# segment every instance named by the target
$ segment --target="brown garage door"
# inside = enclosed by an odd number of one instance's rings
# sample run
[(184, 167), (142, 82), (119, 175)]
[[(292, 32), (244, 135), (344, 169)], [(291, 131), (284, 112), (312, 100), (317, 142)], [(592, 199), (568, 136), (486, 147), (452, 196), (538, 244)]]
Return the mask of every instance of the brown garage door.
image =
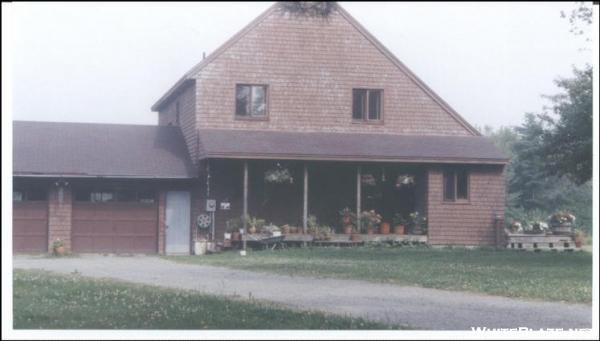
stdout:
[(48, 205), (47, 201), (23, 201), (23, 202), (13, 202), (13, 252), (48, 252)]
[(73, 202), (72, 238), (73, 252), (82, 252), (135, 253), (157, 253), (157, 207), (155, 203), (149, 204), (133, 202), (108, 202), (104, 203), (88, 202)]

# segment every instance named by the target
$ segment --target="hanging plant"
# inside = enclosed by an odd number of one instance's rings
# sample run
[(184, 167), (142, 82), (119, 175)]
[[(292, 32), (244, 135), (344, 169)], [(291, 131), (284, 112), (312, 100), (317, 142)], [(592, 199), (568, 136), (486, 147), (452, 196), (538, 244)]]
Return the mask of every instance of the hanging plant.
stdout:
[(292, 175), (289, 169), (281, 166), (279, 163), (275, 168), (267, 170), (265, 173), (264, 180), (266, 183), (285, 184), (293, 184), (294, 180)]
[(365, 174), (361, 176), (361, 181), (363, 185), (371, 186), (375, 186), (376, 184), (376, 177), (371, 174)]
[(398, 175), (395, 186), (396, 188), (400, 188), (406, 186), (412, 185), (415, 183), (415, 179), (413, 175), (403, 174), (402, 175)]

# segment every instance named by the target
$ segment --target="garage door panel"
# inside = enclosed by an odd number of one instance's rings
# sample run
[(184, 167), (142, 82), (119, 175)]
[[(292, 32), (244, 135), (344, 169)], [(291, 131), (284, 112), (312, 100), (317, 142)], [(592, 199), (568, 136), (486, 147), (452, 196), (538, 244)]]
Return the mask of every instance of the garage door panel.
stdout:
[(157, 206), (153, 205), (133, 203), (78, 203), (74, 205), (73, 217), (74, 252), (100, 252), (123, 253), (135, 252), (146, 253), (155, 253), (157, 249)]
[(48, 252), (48, 205), (46, 201), (32, 201), (30, 202), (15, 202), (13, 205), (13, 252)]

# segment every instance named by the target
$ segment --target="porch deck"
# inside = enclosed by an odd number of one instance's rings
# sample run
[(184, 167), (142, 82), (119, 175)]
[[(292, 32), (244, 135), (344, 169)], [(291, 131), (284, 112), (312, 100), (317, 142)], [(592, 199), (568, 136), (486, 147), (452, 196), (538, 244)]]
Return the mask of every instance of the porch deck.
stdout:
[(407, 242), (413, 244), (423, 244), (427, 243), (427, 235), (407, 235), (385, 234), (361, 234), (359, 240), (352, 240), (351, 235), (345, 234), (333, 234), (330, 239), (324, 240), (316, 240), (312, 234), (286, 234), (276, 237), (269, 234), (248, 234), (239, 241), (233, 241), (232, 246), (238, 246), (245, 239), (249, 246), (261, 246), (268, 248), (284, 247), (288, 245), (295, 245), (306, 244), (314, 246), (353, 246), (362, 245), (366, 242), (386, 242), (384, 241)]

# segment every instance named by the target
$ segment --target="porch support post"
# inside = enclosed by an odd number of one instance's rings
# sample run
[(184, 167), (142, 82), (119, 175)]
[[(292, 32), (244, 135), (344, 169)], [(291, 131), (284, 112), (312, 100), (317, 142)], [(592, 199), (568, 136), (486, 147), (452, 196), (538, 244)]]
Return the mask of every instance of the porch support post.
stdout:
[(247, 241), (246, 243), (247, 229), (248, 207), (248, 163), (245, 159), (244, 164), (243, 179), (243, 250), (246, 251)]
[(360, 219), (361, 207), (361, 167), (357, 165), (357, 170), (356, 175), (357, 173), (356, 182), (356, 211), (357, 217), (356, 222), (358, 231), (361, 231), (361, 223)]
[[(303, 191), (303, 231), (305, 235), (307, 233), (308, 215), (308, 173), (307, 166), (308, 165), (304, 164)], [(306, 246), (306, 241), (304, 241), (304, 246)]]

